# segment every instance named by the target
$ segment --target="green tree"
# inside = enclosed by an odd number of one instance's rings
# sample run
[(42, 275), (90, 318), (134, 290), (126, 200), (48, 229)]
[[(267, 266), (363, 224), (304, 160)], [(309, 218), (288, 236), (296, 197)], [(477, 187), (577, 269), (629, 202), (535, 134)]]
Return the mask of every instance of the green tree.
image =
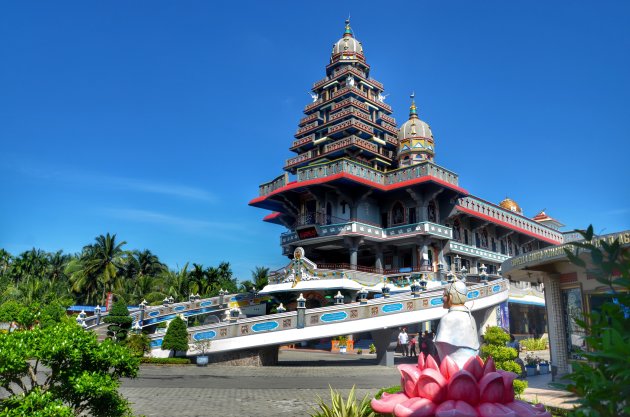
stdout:
[(252, 273), (252, 279), (254, 283), (256, 289), (260, 291), (268, 284), (269, 268), (264, 267), (256, 266)]
[(133, 356), (127, 348), (107, 340), (102, 343), (98, 342), (94, 333), (84, 331), (74, 323), (65, 320), (57, 325), (0, 335), (0, 386), (11, 395), (0, 402), (0, 416), (64, 416), (88, 414), (97, 417), (132, 416), (128, 402), (118, 392), (120, 377), (136, 377), (140, 361)]
[[(501, 327), (495, 326), (489, 326), (484, 335), (484, 344), (481, 348), (481, 352), (480, 356), (485, 360), (492, 356), (495, 363), (496, 368), (516, 373), (517, 375), (521, 375), (521, 367), (514, 361), (518, 356), (518, 352), (513, 348), (506, 345), (510, 340), (510, 336)], [(528, 385), (526, 381), (518, 380), (514, 380), (514, 390), (517, 395), (522, 394)]]
[(118, 274), (123, 268), (128, 253), (122, 248), (126, 243), (125, 241), (118, 243), (115, 235), (106, 234), (98, 236), (95, 243), (84, 247), (80, 259), (74, 262), (70, 262), (66, 271), (70, 276), (73, 291), (86, 295), (85, 302), (104, 305), (106, 292), (114, 292), (123, 287)]
[(176, 357), (178, 351), (188, 351), (188, 334), (185, 322), (178, 316), (170, 322), (163, 340), (161, 348), (163, 350), (172, 350)]
[(131, 327), (133, 319), (130, 317), (128, 309), (125, 302), (122, 300), (118, 300), (113, 305), (111, 310), (108, 315), (104, 317), (103, 321), (109, 324), (108, 327), (107, 335), (117, 342), (125, 340), (128, 332)]
[(573, 362), (573, 373), (567, 376), (572, 382), (567, 388), (580, 397), (581, 406), (572, 411), (572, 416), (589, 416), (606, 417), (630, 415), (630, 317), (630, 251), (622, 246), (618, 238), (612, 242), (595, 239), (592, 225), (585, 231), (578, 231), (583, 237), (585, 241), (571, 242), (576, 251), (564, 250), (571, 262), (586, 271), (609, 289), (611, 296), (610, 301), (604, 303), (599, 311), (591, 311), (585, 318), (575, 320), (586, 332), (586, 340), (589, 350), (581, 353), (587, 362)]

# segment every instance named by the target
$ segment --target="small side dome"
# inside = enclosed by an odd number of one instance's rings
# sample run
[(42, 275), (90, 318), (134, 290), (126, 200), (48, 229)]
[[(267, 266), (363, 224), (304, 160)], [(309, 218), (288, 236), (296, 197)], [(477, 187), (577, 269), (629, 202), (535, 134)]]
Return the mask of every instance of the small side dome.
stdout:
[(522, 210), (518, 204), (513, 200), (509, 198), (506, 197), (504, 200), (499, 203), (499, 206), (507, 210), (509, 210), (515, 212), (519, 214), (522, 214)]
[(412, 102), (410, 109), (409, 120), (402, 124), (398, 132), (399, 150), (399, 161), (402, 166), (410, 165), (421, 162), (425, 160), (433, 160), (435, 152), (434, 145), (434, 138), (429, 125), (425, 122), (419, 119), (414, 99), (415, 95), (413, 92), (411, 96)]
[(347, 59), (358, 59), (364, 62), (363, 50), (361, 42), (360, 42), (354, 38), (349, 19), (346, 22), (344, 34), (342, 38), (333, 45), (331, 58), (331, 62)]

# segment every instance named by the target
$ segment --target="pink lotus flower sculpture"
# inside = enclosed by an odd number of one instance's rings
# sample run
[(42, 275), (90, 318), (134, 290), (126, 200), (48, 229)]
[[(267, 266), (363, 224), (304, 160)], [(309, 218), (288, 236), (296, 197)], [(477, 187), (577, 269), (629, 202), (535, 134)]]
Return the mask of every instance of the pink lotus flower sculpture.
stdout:
[(517, 375), (511, 372), (496, 369), (493, 359), (489, 358), (485, 363), (479, 356), (471, 357), (464, 365), (462, 369), (448, 356), (438, 365), (430, 355), (424, 356), (421, 352), (417, 365), (407, 364), (397, 366), (401, 376), (401, 392), (391, 394), (383, 393), (381, 399), (372, 399), (371, 406), (376, 413), (390, 414), (399, 417), (552, 417), (542, 404), (532, 405), (514, 398), (513, 381)]

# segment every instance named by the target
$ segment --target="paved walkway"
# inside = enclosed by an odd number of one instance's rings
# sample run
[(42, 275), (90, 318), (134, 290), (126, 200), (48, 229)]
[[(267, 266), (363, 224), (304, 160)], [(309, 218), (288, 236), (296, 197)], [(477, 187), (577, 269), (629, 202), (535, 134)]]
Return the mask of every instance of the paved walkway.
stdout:
[[(399, 384), (400, 378), (397, 369), (374, 365), (375, 355), (332, 354), (327, 352), (296, 350), (281, 350), (279, 358), (281, 363), (275, 367), (235, 367), (212, 365), (207, 367), (143, 365), (138, 378), (124, 381), (120, 392), (132, 402), (134, 412), (139, 415), (168, 417), (172, 416), (195, 417), (220, 415), (226, 417), (259, 416), (263, 417), (280, 416), (309, 416), (319, 396), (330, 402), (329, 385), (346, 395), (353, 385), (359, 397), (374, 395), (380, 388)], [(543, 386), (547, 383), (540, 379), (527, 391), (528, 395), (538, 396), (539, 401), (546, 402), (560, 396), (563, 391), (551, 391)], [(413, 358), (409, 359), (396, 356), (396, 363), (413, 362)]]

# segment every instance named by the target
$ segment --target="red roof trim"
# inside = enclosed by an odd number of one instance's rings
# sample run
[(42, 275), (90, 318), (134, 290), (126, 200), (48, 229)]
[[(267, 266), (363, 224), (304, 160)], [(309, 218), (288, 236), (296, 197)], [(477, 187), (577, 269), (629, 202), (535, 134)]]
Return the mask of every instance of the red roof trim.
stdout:
[(454, 190), (465, 195), (470, 194), (465, 189), (451, 184), (445, 181), (435, 177), (427, 175), (422, 177), (408, 180), (393, 184), (386, 185), (382, 185), (360, 177), (343, 172), (328, 177), (308, 180), (300, 182), (295, 181), (291, 182), (267, 195), (252, 199), (248, 204), (251, 205), (261, 202), (276, 194), (298, 188), (313, 185), (325, 183), (340, 179), (347, 179), (367, 185), (378, 189), (382, 191), (388, 191), (407, 186), (427, 182), (433, 182)]
[(455, 205), (457, 209), (468, 214), (491, 222), (502, 226), (519, 232), (536, 238), (555, 245), (561, 243), (561, 241), (557, 241), (550, 238), (544, 237), (540, 235), (518, 227), (486, 215), (482, 214), (470, 209), (463, 207), (459, 205)]
[(282, 215), (282, 213), (278, 212), (274, 212), (268, 215), (263, 218), (263, 221), (269, 222), (272, 221)]

